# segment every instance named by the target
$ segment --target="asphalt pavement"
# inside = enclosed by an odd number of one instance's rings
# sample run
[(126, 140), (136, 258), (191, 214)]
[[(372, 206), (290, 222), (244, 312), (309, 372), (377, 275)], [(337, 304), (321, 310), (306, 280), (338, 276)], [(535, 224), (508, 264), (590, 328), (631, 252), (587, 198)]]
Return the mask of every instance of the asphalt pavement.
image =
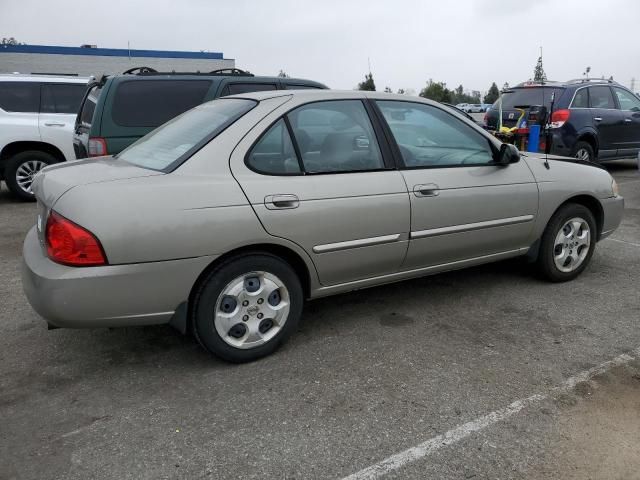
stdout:
[(614, 235), (598, 244), (590, 267), (574, 282), (553, 285), (537, 278), (523, 261), (513, 260), (313, 301), (306, 305), (299, 330), (278, 353), (252, 364), (230, 365), (211, 357), (193, 340), (165, 326), (139, 328), (49, 331), (23, 296), (19, 273), (22, 239), (35, 220), (35, 205), (14, 202), (3, 186), (0, 192), (0, 479), (171, 479), (175, 478), (252, 479), (400, 478), (405, 479), (640, 478), (640, 202), (640, 175), (633, 160), (608, 164), (626, 200), (624, 221)]

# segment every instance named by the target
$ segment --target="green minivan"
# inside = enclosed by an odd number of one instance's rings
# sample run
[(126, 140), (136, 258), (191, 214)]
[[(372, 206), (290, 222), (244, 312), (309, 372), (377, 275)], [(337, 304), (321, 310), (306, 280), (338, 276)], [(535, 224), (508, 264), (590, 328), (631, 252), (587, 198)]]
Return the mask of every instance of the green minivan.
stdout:
[(76, 119), (73, 138), (74, 151), (77, 159), (98, 156), (117, 154), (143, 136), (180, 114), (202, 103), (224, 96), (260, 91), (291, 89), (327, 89), (325, 85), (314, 81), (290, 78), (256, 76), (240, 69), (227, 69), (204, 73), (173, 72), (167, 73), (158, 72), (147, 67), (141, 67), (113, 76), (105, 76), (89, 84)]

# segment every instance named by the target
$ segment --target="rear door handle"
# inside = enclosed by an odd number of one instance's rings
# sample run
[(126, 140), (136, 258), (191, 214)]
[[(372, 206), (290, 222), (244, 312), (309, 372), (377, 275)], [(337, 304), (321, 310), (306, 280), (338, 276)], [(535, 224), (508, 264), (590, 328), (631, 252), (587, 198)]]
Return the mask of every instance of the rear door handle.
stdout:
[(282, 209), (296, 209), (299, 205), (299, 199), (296, 195), (292, 194), (279, 194), (275, 195), (270, 195), (265, 197), (264, 201), (266, 208), (271, 210)]
[(630, 123), (634, 120), (628, 118), (625, 118), (625, 123)]
[(598, 121), (598, 122), (602, 121), (602, 118), (600, 117), (594, 117), (594, 121)]
[(413, 192), (415, 196), (420, 197), (433, 197), (439, 195), (439, 187), (435, 184), (421, 184), (413, 186)]
[(44, 124), (45, 126), (54, 127), (63, 127), (67, 124), (63, 123), (51, 122), (45, 122)]

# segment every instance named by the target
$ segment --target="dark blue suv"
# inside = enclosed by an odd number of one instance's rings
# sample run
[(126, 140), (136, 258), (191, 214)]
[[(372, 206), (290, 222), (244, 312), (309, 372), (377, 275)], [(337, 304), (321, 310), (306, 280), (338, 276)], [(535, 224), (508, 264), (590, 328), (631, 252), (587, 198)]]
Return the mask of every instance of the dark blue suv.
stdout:
[(551, 107), (552, 93), (556, 93), (550, 123), (552, 135), (549, 153), (564, 156), (570, 156), (592, 161), (605, 161), (614, 159), (636, 157), (640, 151), (640, 99), (629, 90), (615, 82), (604, 80), (573, 80), (566, 82), (525, 82), (504, 92), (502, 96), (485, 115), (485, 122), (490, 130), (497, 129), (500, 105), (502, 101), (502, 125), (508, 127), (514, 127), (521, 113), (515, 107), (523, 106), (544, 105), (548, 111)]

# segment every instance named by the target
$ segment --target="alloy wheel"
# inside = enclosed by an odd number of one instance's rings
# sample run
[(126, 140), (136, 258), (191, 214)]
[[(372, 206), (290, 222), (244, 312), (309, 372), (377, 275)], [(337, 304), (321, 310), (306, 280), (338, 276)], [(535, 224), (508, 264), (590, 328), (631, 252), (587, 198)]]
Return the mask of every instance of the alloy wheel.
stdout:
[(46, 162), (39, 160), (28, 160), (19, 165), (16, 171), (16, 182), (20, 189), (29, 194), (33, 194), (32, 189), (33, 180), (36, 174), (40, 172), (42, 169), (48, 165)]

